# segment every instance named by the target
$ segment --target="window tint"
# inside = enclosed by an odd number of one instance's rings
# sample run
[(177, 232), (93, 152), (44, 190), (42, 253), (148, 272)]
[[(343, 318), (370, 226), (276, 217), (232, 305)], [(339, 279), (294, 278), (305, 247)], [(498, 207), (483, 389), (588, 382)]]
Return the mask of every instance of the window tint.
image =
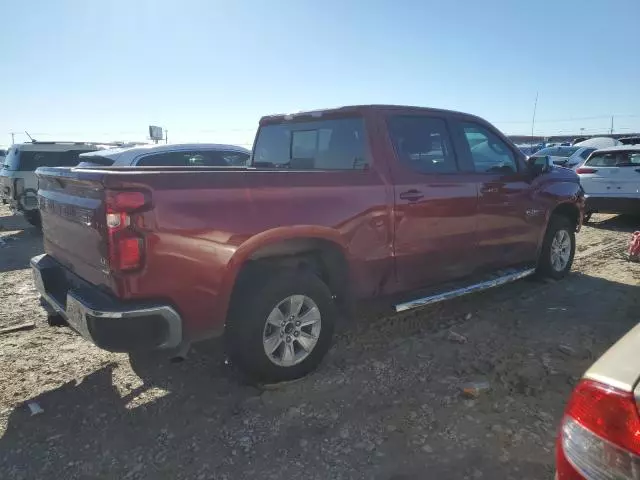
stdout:
[(516, 161), (513, 153), (506, 143), (496, 135), (491, 132), (484, 127), (477, 124), (467, 122), (462, 124), (463, 131), (469, 147), (476, 172), (485, 173), (513, 173), (517, 171)]
[(229, 166), (246, 166), (251, 156), (247, 153), (231, 151), (224, 151), (222, 156)]
[(338, 170), (364, 169), (368, 164), (365, 153), (364, 128), (362, 119), (351, 119), (325, 120), (285, 124), (268, 125), (261, 127), (258, 133), (253, 161), (254, 166), (266, 168), (313, 169), (326, 170)]
[(640, 165), (640, 151), (633, 151), (627, 152), (621, 151), (623, 152), (609, 152), (595, 153), (585, 162), (585, 166), (598, 167), (607, 167), (636, 166)]
[(213, 150), (203, 151), (184, 151), (164, 152), (145, 156), (138, 160), (136, 165), (141, 166), (178, 166), (182, 167), (205, 166), (213, 167), (220, 166), (229, 166), (229, 154), (238, 155), (243, 155), (235, 152)]
[(423, 173), (453, 173), (458, 170), (444, 119), (422, 116), (391, 116), (388, 121), (389, 130), (396, 153), (400, 161), (408, 165), (416, 171)]

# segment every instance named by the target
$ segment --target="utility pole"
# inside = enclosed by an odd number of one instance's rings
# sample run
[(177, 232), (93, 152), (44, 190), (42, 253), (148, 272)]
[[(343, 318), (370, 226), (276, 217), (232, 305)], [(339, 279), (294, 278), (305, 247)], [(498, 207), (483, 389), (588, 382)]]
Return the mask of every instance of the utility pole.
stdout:
[(12, 146), (15, 142), (14, 140), (15, 138), (15, 132), (11, 132), (10, 134), (12, 139)]
[(611, 120), (610, 134), (612, 135), (614, 130), (614, 118), (612, 115)]
[(535, 98), (533, 114), (531, 132), (531, 143), (533, 143), (535, 118), (536, 114), (537, 105), (538, 97), (538, 92), (536, 92), (536, 98)]
[(165, 136), (165, 144), (168, 144), (168, 130), (166, 129), (164, 130)]

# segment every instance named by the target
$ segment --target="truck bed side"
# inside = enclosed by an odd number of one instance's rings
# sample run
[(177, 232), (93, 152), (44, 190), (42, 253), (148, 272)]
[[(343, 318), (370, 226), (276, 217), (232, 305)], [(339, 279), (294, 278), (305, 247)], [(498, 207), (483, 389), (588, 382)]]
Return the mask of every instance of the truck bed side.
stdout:
[[(359, 296), (372, 295), (384, 288), (384, 282), (392, 276), (391, 193), (377, 170), (353, 171), (272, 171), (221, 169), (48, 169), (40, 172), (40, 191), (46, 252), (91, 283), (100, 285), (122, 300), (158, 299), (171, 303), (186, 321), (185, 332), (196, 339), (222, 329), (235, 279), (246, 261), (266, 256), (295, 254), (302, 239), (329, 243), (343, 254)], [(152, 202), (149, 210), (132, 215), (132, 226), (144, 239), (144, 264), (137, 272), (115, 273), (106, 266), (105, 191), (148, 191)]]

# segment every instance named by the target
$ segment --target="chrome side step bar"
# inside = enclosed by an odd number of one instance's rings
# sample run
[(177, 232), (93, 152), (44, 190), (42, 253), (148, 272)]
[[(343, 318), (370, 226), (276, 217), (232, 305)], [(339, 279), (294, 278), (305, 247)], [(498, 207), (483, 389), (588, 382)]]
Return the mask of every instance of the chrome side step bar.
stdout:
[(395, 305), (396, 312), (401, 312), (462, 296), (468, 294), (485, 290), (521, 279), (531, 275), (536, 272), (534, 267), (529, 269), (522, 270), (503, 275), (499, 277), (489, 280), (453, 290), (421, 298), (402, 303)]

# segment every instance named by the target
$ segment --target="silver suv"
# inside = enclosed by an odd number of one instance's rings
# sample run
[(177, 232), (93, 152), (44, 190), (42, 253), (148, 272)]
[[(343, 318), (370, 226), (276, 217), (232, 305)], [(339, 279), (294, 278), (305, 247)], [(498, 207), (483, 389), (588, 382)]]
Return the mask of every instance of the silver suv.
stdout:
[(80, 154), (97, 150), (98, 145), (81, 142), (34, 142), (13, 145), (7, 150), (0, 172), (0, 197), (3, 203), (8, 205), (14, 213), (23, 214), (28, 222), (35, 226), (40, 226), (40, 219), (37, 195), (38, 181), (34, 171), (41, 166), (73, 166), (78, 163)]

